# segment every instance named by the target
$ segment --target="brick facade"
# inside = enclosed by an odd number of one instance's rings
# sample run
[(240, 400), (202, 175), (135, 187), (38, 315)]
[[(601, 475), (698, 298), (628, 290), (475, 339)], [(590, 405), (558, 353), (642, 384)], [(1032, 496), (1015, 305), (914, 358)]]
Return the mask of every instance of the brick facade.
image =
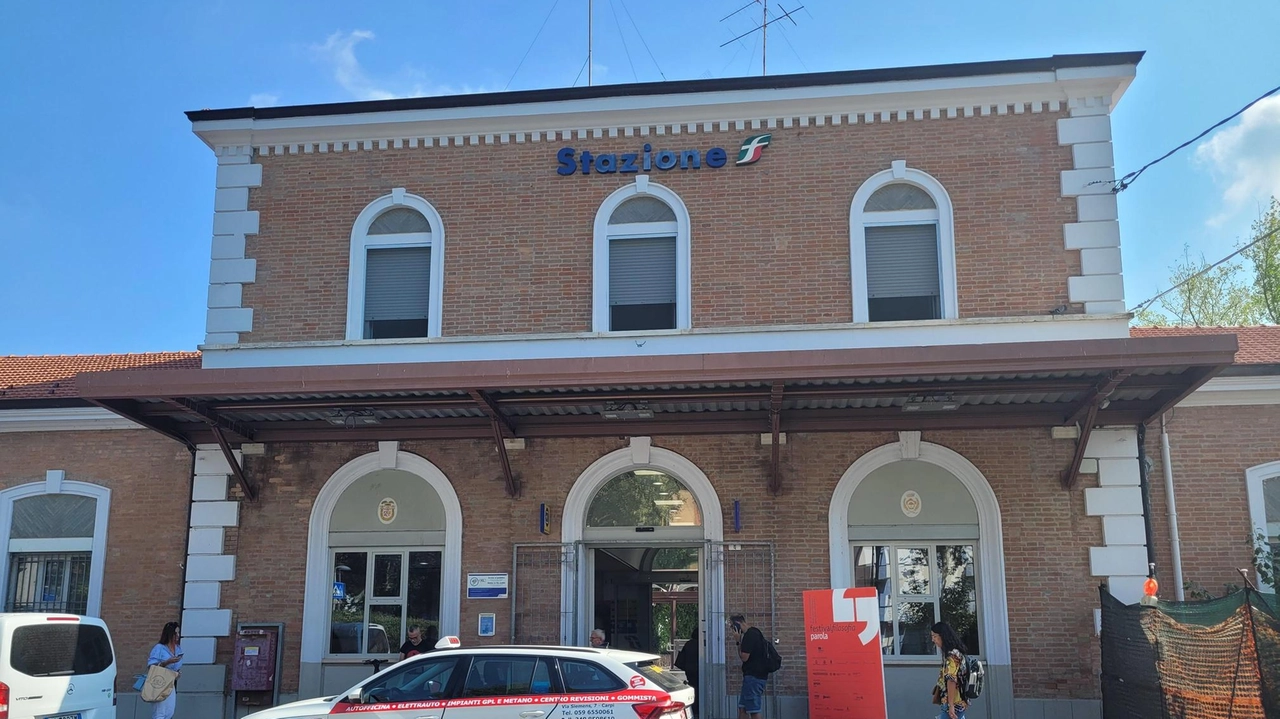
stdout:
[[(1102, 543), (1100, 522), (1085, 515), (1082, 493), (1063, 493), (1056, 477), (1070, 457), (1071, 443), (1051, 441), (1043, 430), (925, 433), (923, 439), (961, 452), (981, 470), (994, 489), (1002, 509), (1015, 697), (1097, 698), (1098, 653), (1091, 627), (1097, 580), (1089, 574), (1088, 547)], [(120, 688), (126, 688), (161, 624), (179, 615), (191, 455), (179, 445), (156, 435), (133, 431), (2, 433), (0, 451), (8, 460), (0, 475), (0, 489), (42, 480), (46, 469), (64, 469), (68, 479), (104, 485), (113, 491), (103, 605), (121, 661)], [(730, 527), (732, 499), (743, 506), (743, 541), (771, 541), (777, 550), (777, 634), (791, 666), (803, 666), (801, 590), (829, 585), (827, 534), (823, 524), (834, 487), (847, 467), (864, 452), (897, 439), (891, 433), (793, 435), (783, 451), (784, 493), (776, 498), (766, 492), (768, 451), (753, 436), (655, 437), (653, 444), (681, 453), (702, 468), (718, 491)], [(265, 456), (247, 458), (246, 471), (263, 481), (258, 503), (242, 503), (239, 528), (227, 530), (226, 552), (237, 556), (237, 578), (224, 584), (222, 605), (232, 610), (235, 622), (285, 622), (283, 693), (296, 691), (308, 520), (314, 498), (330, 475), (350, 459), (377, 450), (373, 442), (270, 445)], [(1274, 406), (1182, 408), (1169, 415), (1186, 579), (1216, 593), (1240, 580), (1234, 568), (1249, 565), (1244, 470), (1276, 458), (1272, 442), (1280, 416)], [(534, 527), (539, 502), (562, 508), (573, 481), (596, 458), (627, 445), (620, 439), (534, 441), (511, 457), (525, 485), (522, 499), (504, 498), (497, 459), (488, 441), (404, 442), (400, 449), (427, 457), (451, 479), (462, 503), (464, 522), (463, 571), (509, 571), (512, 543), (547, 541)], [(1172, 596), (1168, 533), (1157, 429), (1150, 432), (1153, 527), (1165, 596)], [(508, 603), (462, 601), (464, 619), (480, 611), (497, 611), (499, 636), (490, 640), (474, 636), (474, 622), (463, 621), (464, 643), (501, 642), (510, 632)], [(783, 674), (782, 693), (804, 693), (804, 672)], [(218, 662), (230, 660), (231, 639), (220, 642)]]
[(118, 661), (117, 690), (127, 690), (133, 684), (133, 674), (144, 671), (147, 655), (158, 639), (164, 623), (179, 620), (183, 588), (192, 456), (183, 446), (152, 432), (137, 430), (0, 434), (0, 490), (44, 480), (47, 469), (64, 469), (67, 480), (94, 484), (111, 489), (111, 497), (101, 612), (110, 629)]
[[(925, 433), (923, 439), (954, 449), (974, 462), (991, 483), (1003, 511), (1008, 597), (1016, 695), (1025, 697), (1096, 698), (1098, 658), (1091, 628), (1097, 589), (1089, 576), (1088, 547), (1101, 542), (1101, 522), (1085, 515), (1082, 494), (1062, 492), (1056, 475), (1069, 459), (1070, 443), (1054, 442), (1041, 430)], [(824, 523), (835, 486), (849, 465), (866, 451), (898, 439), (894, 434), (793, 434), (784, 452), (785, 490), (778, 498), (767, 493), (767, 452), (753, 436), (695, 437), (655, 437), (653, 444), (685, 455), (708, 475), (720, 496), (726, 527), (732, 527), (732, 500), (741, 501), (744, 529), (732, 539), (773, 542), (776, 550), (776, 632), (791, 667), (803, 667), (802, 590), (829, 586), (829, 543)], [(237, 622), (286, 622), (283, 692), (296, 691), (300, 637), (307, 531), (312, 501), (330, 475), (347, 461), (377, 449), (372, 443), (314, 443), (269, 446), (265, 456), (248, 458), (247, 471), (266, 480), (257, 504), (242, 503), (240, 529), (227, 537), (238, 557), (236, 581), (223, 584), (223, 606), (231, 608)], [(450, 478), (463, 505), (463, 572), (510, 572), (513, 543), (558, 540), (559, 525), (549, 538), (536, 533), (538, 504), (545, 502), (559, 514), (573, 482), (596, 458), (627, 445), (623, 440), (531, 440), (528, 448), (513, 454), (513, 465), (524, 481), (523, 497), (514, 501), (503, 496), (499, 465), (488, 441), (403, 442), (399, 449), (426, 457)], [(504, 643), (510, 631), (508, 602), (462, 600), (463, 644)], [(481, 611), (497, 612), (497, 637), (485, 640), (474, 634), (474, 615)], [(780, 693), (805, 694), (804, 671), (785, 673)], [(219, 662), (230, 660), (231, 642), (225, 639), (219, 647)]]
[[(679, 193), (691, 217), (692, 323), (697, 328), (850, 322), (852, 318), (849, 243), (850, 203), (861, 182), (898, 160), (935, 177), (947, 189), (954, 209), (957, 280), (961, 318), (1042, 315), (1067, 302), (1067, 277), (1081, 273), (1079, 251), (1064, 249), (1062, 225), (1076, 220), (1075, 200), (1061, 197), (1060, 172), (1072, 168), (1071, 148), (1058, 145), (1056, 123), (1066, 112), (1031, 113), (772, 130), (773, 140), (761, 161), (751, 166), (650, 173), (651, 179)], [(647, 141), (657, 149), (725, 147), (731, 156), (748, 131), (623, 138), (261, 156), (253, 158), (263, 166), (261, 187), (250, 190), (249, 208), (260, 213), (260, 232), (247, 238), (246, 257), (257, 260), (257, 281), (243, 286), (243, 304), (254, 310), (253, 331), (242, 334), (241, 343), (339, 340), (345, 337), (348, 262), (353, 221), (367, 204), (398, 186), (431, 202), (445, 222), (444, 336), (591, 331), (592, 229), (596, 212), (610, 192), (633, 181), (633, 175), (557, 176), (555, 153), (564, 144), (600, 152), (636, 152)]]
[[(1248, 468), (1280, 459), (1280, 449), (1275, 442), (1280, 433), (1280, 407), (1273, 405), (1178, 408), (1167, 416), (1184, 578), (1217, 597), (1229, 586), (1244, 585), (1236, 568), (1250, 568), (1253, 564), (1250, 517), (1245, 474)], [(1154, 463), (1151, 472), (1152, 521), (1162, 598), (1174, 597), (1168, 511), (1160, 452), (1158, 424), (1149, 429), (1147, 450)]]

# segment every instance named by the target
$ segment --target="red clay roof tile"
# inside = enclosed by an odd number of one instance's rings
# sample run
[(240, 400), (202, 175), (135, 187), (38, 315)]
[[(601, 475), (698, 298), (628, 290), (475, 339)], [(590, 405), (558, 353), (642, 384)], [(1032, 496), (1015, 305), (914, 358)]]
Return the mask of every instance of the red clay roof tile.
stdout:
[(1236, 365), (1261, 364), (1280, 364), (1280, 326), (1216, 327), (1131, 327), (1130, 332), (1132, 337), (1158, 337), (1224, 334), (1237, 334), (1239, 346), (1235, 359)]
[(75, 375), (80, 372), (93, 372), (126, 369), (198, 369), (201, 365), (200, 352), (157, 352), (153, 353), (89, 355), (0, 356), (0, 401), (15, 400), (73, 398), (78, 396), (75, 384)]

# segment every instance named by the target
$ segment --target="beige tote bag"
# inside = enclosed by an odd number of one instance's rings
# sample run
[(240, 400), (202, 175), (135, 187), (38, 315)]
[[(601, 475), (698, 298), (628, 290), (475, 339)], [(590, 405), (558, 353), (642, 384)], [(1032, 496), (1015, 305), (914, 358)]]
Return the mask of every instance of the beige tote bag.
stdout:
[(158, 665), (150, 666), (139, 697), (145, 702), (153, 703), (164, 701), (173, 691), (178, 674), (174, 671)]

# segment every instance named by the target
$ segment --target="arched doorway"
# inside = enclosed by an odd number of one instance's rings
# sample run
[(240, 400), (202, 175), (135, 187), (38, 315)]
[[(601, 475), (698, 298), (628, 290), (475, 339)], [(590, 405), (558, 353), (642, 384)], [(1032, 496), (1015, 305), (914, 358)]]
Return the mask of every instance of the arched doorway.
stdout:
[[(631, 575), (642, 580), (648, 594), (634, 597), (646, 610), (657, 605), (670, 606), (674, 615), (671, 630), (680, 634), (680, 604), (697, 600), (697, 624), (703, 641), (701, 681), (709, 701), (717, 686), (723, 692), (725, 659), (724, 578), (721, 563), (712, 560), (712, 549), (723, 543), (723, 515), (718, 495), (705, 474), (692, 462), (674, 451), (649, 446), (648, 438), (633, 438), (631, 446), (600, 457), (578, 477), (566, 501), (562, 524), (562, 544), (577, 560), (563, 564), (561, 641), (566, 644), (585, 644), (597, 622), (609, 621), (611, 627), (631, 628), (598, 611), (598, 571), (636, 569)], [(634, 634), (662, 635), (649, 614), (643, 619), (628, 613), (626, 621), (637, 618), (635, 631), (615, 631), (627, 649)]]
[(1013, 708), (1009, 640), (1000, 509), (993, 490), (980, 471), (967, 458), (943, 446), (919, 441), (919, 434), (907, 432), (898, 443), (881, 446), (862, 456), (845, 472), (833, 495), (829, 512), (830, 552), (832, 587), (876, 586), (881, 598), (881, 641), (889, 705), (905, 717), (931, 711), (927, 696), (918, 690), (937, 679), (937, 661), (928, 628), (935, 621), (951, 622), (989, 667), (984, 701), (971, 708), (972, 716), (1011, 717)]
[(339, 469), (321, 489), (313, 506), (309, 527), (307, 576), (302, 633), (300, 695), (319, 696), (349, 687), (370, 673), (364, 660), (394, 658), (410, 627), (417, 626), (426, 636), (458, 634), (461, 584), (461, 508), (451, 484), (439, 468), (420, 456), (400, 451), (382, 451), (356, 458)]

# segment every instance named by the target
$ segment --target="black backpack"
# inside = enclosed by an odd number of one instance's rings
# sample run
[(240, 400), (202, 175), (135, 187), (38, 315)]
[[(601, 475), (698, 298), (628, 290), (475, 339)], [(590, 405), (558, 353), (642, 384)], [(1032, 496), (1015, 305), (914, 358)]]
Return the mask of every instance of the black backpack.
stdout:
[(966, 656), (964, 663), (964, 671), (961, 678), (961, 685), (960, 690), (964, 699), (971, 700), (980, 697), (985, 685), (985, 667), (980, 660)]
[(779, 671), (782, 666), (782, 658), (775, 647), (773, 642), (765, 638), (765, 664), (768, 671), (771, 674)]

